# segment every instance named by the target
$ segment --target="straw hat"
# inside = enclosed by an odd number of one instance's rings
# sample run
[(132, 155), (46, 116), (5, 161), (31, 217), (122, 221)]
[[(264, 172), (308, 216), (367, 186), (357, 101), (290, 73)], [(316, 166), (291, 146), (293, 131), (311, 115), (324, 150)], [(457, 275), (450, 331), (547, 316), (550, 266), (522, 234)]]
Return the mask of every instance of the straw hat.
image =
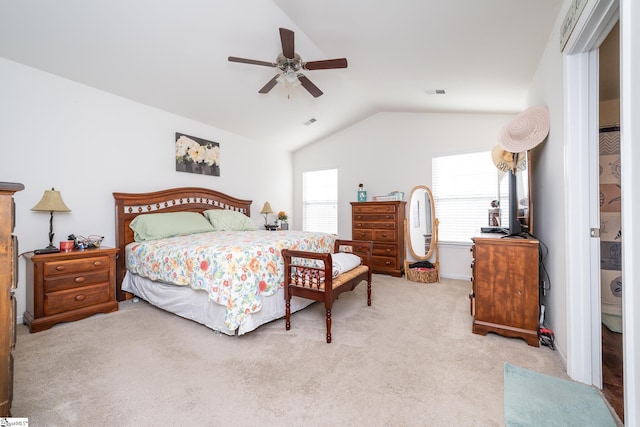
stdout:
[(511, 120), (503, 127), (500, 137), (500, 145), (506, 150), (513, 153), (519, 153), (531, 149), (544, 141), (548, 134), (550, 125), (549, 121), (549, 110), (544, 106), (537, 106), (526, 109)]
[[(503, 172), (507, 172), (510, 170), (522, 170), (526, 169), (526, 156), (522, 153), (514, 153), (504, 150), (500, 145), (496, 145), (492, 150), (491, 154), (493, 162), (498, 169)], [(515, 164), (515, 160), (516, 154), (518, 157), (517, 165)]]

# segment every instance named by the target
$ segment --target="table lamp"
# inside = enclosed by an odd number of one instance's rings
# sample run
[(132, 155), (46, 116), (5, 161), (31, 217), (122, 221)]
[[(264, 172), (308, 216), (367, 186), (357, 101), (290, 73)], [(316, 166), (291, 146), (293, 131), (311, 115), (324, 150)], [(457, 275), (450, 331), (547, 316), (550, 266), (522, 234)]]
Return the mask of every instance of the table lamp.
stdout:
[(50, 212), (50, 220), (49, 243), (46, 250), (58, 249), (53, 244), (53, 212), (70, 212), (71, 210), (66, 206), (61, 197), (60, 192), (53, 188), (50, 190), (45, 190), (41, 200), (30, 210), (37, 211)]
[(260, 213), (264, 215), (265, 219), (265, 228), (269, 228), (267, 227), (268, 223), (268, 215), (274, 212), (271, 207), (269, 201), (265, 202), (263, 207)]

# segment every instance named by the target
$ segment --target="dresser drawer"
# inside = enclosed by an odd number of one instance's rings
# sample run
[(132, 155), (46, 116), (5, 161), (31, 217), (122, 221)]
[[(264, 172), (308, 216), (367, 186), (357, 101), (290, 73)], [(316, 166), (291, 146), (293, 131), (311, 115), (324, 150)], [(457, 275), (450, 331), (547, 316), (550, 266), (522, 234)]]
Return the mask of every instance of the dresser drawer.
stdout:
[(395, 230), (378, 230), (374, 229), (372, 233), (372, 240), (375, 242), (393, 242), (393, 243), (397, 242), (397, 236)]
[(353, 227), (357, 229), (389, 229), (393, 230), (396, 226), (395, 222), (391, 221), (357, 221), (357, 220), (353, 222)]
[(398, 255), (397, 247), (395, 245), (387, 244), (382, 244), (374, 243), (373, 251), (372, 254), (376, 256), (380, 256), (395, 257)]
[(397, 236), (395, 230), (389, 230), (367, 229), (352, 229), (352, 235), (353, 239), (357, 240), (374, 241), (374, 253), (375, 251), (375, 242), (384, 242), (395, 243), (397, 240)]
[(353, 229), (352, 232), (352, 238), (355, 240), (373, 241), (373, 230), (369, 229)]
[(397, 206), (394, 204), (387, 204), (387, 205), (368, 203), (361, 203), (363, 204), (354, 205), (352, 209), (354, 216), (357, 214), (375, 214), (377, 215), (383, 213), (397, 213)]
[(109, 282), (109, 270), (102, 270), (104, 271), (89, 272), (82, 274), (52, 277), (46, 277), (44, 280), (44, 292), (52, 292), (67, 289), (76, 288), (93, 284), (105, 282)]
[(396, 223), (396, 214), (394, 213), (367, 214), (362, 214), (354, 213), (352, 220), (354, 225), (361, 221), (365, 221), (370, 222), (372, 221), (377, 222), (385, 222)]
[(372, 256), (372, 264), (374, 270), (395, 270), (399, 268), (396, 257)]
[(76, 309), (100, 303), (109, 301), (109, 282), (105, 282), (98, 284), (54, 292), (45, 293), (44, 298), (44, 315), (50, 315), (66, 312)]
[(44, 263), (44, 272), (45, 276), (79, 273), (84, 273), (97, 270), (108, 270), (110, 267), (110, 256), (95, 256), (97, 257), (92, 257), (69, 260), (48, 261)]

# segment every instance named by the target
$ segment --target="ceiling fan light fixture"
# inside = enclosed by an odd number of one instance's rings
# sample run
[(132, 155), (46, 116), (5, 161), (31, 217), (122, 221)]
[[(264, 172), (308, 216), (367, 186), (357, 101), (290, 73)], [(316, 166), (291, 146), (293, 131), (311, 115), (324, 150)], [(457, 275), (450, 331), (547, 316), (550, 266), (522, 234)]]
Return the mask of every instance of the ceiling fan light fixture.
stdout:
[(296, 72), (293, 67), (287, 67), (277, 78), (278, 83), (280, 83), (288, 87), (294, 87), (300, 85), (301, 83)]

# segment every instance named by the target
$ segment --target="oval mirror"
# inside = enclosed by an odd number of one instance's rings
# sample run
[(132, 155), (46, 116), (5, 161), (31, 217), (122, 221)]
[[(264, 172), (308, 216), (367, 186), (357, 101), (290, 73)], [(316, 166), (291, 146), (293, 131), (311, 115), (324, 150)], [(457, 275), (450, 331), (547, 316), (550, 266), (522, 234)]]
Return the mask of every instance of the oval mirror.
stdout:
[(432, 192), (428, 187), (421, 185), (413, 188), (409, 198), (407, 232), (408, 245), (411, 255), (417, 260), (427, 260), (432, 254), (435, 246), (434, 242), (435, 238), (434, 232), (435, 210)]

